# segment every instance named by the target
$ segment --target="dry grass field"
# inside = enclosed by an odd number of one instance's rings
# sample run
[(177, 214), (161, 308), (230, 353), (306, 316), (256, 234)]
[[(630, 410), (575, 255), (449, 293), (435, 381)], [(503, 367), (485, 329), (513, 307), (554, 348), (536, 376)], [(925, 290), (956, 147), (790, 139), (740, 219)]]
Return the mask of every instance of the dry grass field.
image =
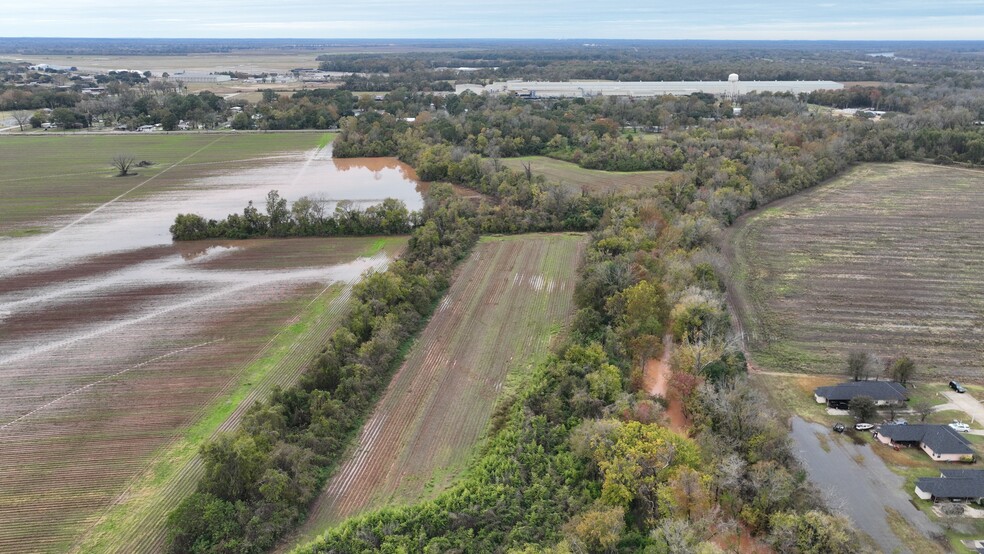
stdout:
[(531, 164), (531, 170), (536, 174), (544, 175), (549, 182), (566, 185), (578, 191), (584, 191), (590, 194), (629, 193), (653, 186), (667, 177), (672, 172), (662, 171), (614, 172), (581, 168), (576, 164), (542, 156), (501, 159), (503, 164), (514, 170), (520, 171), (524, 169), (523, 164)]
[(521, 379), (526, 369), (544, 358), (554, 337), (561, 332), (571, 312), (576, 271), (586, 243), (582, 235), (550, 234), (484, 239), (459, 271), (452, 286), (364, 426), (350, 457), (341, 465), (314, 506), (306, 525), (294, 540), (304, 542), (347, 517), (375, 508), (408, 503), (436, 494), (450, 485), (465, 465), (483, 435), (500, 392), (509, 378)]
[(922, 377), (959, 378), (979, 382), (984, 376), (984, 231), (984, 172), (911, 163), (861, 165), (829, 184), (774, 204), (736, 224), (730, 242), (733, 271), (732, 300), (743, 326), (754, 362), (764, 368), (779, 371), (833, 373), (842, 371), (848, 350), (861, 349), (883, 358), (905, 354), (916, 360)]

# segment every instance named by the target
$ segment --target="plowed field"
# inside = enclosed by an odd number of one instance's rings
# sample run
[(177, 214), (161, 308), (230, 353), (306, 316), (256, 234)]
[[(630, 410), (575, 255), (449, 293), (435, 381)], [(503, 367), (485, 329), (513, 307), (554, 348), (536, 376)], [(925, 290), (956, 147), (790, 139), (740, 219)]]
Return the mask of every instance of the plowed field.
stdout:
[(984, 172), (910, 163), (862, 165), (832, 183), (776, 204), (739, 223), (732, 238), (734, 269), (733, 302), (742, 322), (754, 362), (771, 370), (828, 373), (841, 372), (849, 350), (862, 349), (882, 358), (906, 353), (916, 361), (921, 376), (955, 376), (979, 382), (984, 374)]
[(241, 248), (234, 245), (192, 243), (105, 254), (68, 267), (32, 273), (28, 270), (0, 276), (0, 523), (0, 552), (64, 552), (86, 537), (80, 551), (159, 552), (163, 517), (195, 482), (197, 445), (217, 429), (235, 425), (245, 406), (277, 385), (289, 384), (310, 360), (343, 315), (349, 288), (368, 268), (382, 268), (402, 249), (405, 239), (356, 238), (258, 241)]
[(415, 501), (435, 494), (448, 486), (462, 470), (483, 435), (500, 392), (508, 375), (517, 378), (547, 354), (552, 340), (563, 329), (571, 313), (576, 270), (584, 251), (585, 238), (575, 235), (528, 235), (482, 241), (459, 271), (450, 290), (366, 422), (353, 451), (331, 479), (313, 509), (300, 539), (309, 539), (338, 521), (369, 509)]

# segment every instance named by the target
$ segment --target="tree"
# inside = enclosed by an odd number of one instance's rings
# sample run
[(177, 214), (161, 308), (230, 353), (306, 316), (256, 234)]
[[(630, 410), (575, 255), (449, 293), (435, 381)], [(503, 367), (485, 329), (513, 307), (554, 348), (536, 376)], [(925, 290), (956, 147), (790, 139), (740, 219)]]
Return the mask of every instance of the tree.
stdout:
[(868, 375), (868, 367), (870, 360), (869, 353), (857, 350), (854, 350), (848, 353), (847, 362), (847, 373), (853, 381), (858, 381), (867, 379)]
[(861, 395), (851, 399), (848, 406), (849, 412), (859, 421), (868, 421), (874, 418), (877, 412), (877, 408), (874, 400), (869, 396)]
[(771, 541), (778, 552), (821, 554), (851, 553), (861, 551), (860, 545), (846, 520), (817, 511), (813, 510), (805, 513), (779, 512), (770, 517)]
[(29, 111), (13, 111), (11, 115), (20, 128), (20, 131), (24, 131), (25, 124), (30, 124), (30, 120), (33, 114)]
[(927, 418), (933, 411), (934, 406), (931, 402), (924, 400), (915, 401), (911, 406), (915, 413), (920, 416), (920, 422), (924, 422)]
[(129, 175), (129, 171), (133, 164), (135, 159), (133, 155), (121, 153), (115, 155), (112, 160), (112, 164), (117, 170), (120, 177)]
[(233, 129), (240, 130), (247, 130), (252, 128), (252, 121), (249, 116), (243, 112), (239, 112), (233, 119), (231, 126)]
[(571, 543), (581, 552), (596, 552), (600, 553), (613, 551), (620, 539), (625, 526), (624, 510), (619, 507), (607, 507), (600, 504), (596, 509), (590, 510), (576, 516), (565, 526), (565, 530)]
[(889, 370), (892, 379), (904, 386), (911, 380), (916, 369), (914, 362), (907, 356), (904, 355), (890, 361)]

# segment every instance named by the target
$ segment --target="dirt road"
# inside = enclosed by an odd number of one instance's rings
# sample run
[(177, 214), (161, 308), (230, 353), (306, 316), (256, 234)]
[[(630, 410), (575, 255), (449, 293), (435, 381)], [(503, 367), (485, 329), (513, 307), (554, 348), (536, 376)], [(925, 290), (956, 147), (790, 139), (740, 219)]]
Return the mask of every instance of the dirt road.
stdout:
[(662, 356), (658, 359), (654, 358), (647, 361), (644, 371), (644, 387), (651, 395), (665, 397), (668, 402), (667, 413), (670, 428), (675, 431), (683, 433), (688, 429), (689, 423), (683, 411), (682, 404), (679, 399), (669, 393), (669, 383), (672, 373), (670, 362), (673, 345), (672, 336), (668, 334), (664, 336)]

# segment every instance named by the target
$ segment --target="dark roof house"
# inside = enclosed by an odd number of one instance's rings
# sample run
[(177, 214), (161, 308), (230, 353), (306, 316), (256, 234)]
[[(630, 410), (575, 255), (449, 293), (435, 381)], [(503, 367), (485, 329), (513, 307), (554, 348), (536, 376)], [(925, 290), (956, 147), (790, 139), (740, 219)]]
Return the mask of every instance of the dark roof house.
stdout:
[(815, 398), (818, 403), (825, 403), (831, 408), (846, 409), (850, 400), (858, 396), (867, 396), (873, 398), (878, 405), (902, 405), (908, 398), (908, 392), (903, 386), (896, 382), (882, 381), (850, 381), (833, 386), (819, 387), (815, 390)]
[(942, 501), (957, 501), (970, 500), (979, 502), (984, 499), (984, 470), (943, 470), (939, 478), (921, 478), (917, 480), (915, 489), (916, 495), (925, 500)]
[(874, 434), (882, 442), (886, 444), (905, 446), (917, 446), (922, 449), (932, 458), (937, 461), (956, 461), (973, 462), (975, 458), (975, 452), (971, 447), (969, 441), (947, 425), (917, 424), (913, 425), (881, 425)]

